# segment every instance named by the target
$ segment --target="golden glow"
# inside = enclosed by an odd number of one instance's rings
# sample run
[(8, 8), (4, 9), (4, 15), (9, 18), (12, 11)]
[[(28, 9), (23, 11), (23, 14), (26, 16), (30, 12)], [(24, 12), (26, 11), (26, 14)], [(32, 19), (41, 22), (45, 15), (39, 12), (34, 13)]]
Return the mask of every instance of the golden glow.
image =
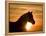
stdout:
[(32, 23), (28, 22), (27, 23), (25, 29), (26, 27), (26, 31), (29, 31), (32, 27)]
[[(33, 14), (32, 12), (33, 16), (34, 20), (35, 20), (35, 24), (34, 25), (30, 24), (31, 25), (32, 25), (30, 28), (31, 33), (32, 32), (39, 31), (43, 30), (43, 22), (42, 24), (43, 20), (43, 17), (42, 19), (43, 15), (43, 5), (39, 4), (36, 4), (32, 5), (34, 4), (26, 5), (22, 5), (10, 4), (10, 15), (8, 16), (10, 16), (9, 20), (12, 22), (16, 22), (22, 15), (26, 13), (30, 10), (31, 11), (32, 9)], [(28, 31), (27, 26), (29, 24), (26, 24), (24, 28), (26, 28), (27, 32)], [(29, 28), (29, 27), (28, 26), (28, 28)]]

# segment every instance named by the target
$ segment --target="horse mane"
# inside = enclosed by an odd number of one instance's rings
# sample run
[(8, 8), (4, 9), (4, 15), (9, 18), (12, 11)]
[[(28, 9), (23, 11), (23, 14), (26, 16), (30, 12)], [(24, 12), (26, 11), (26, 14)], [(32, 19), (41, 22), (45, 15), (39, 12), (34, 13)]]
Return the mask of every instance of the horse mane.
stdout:
[[(24, 20), (24, 17), (30, 14), (33, 14), (31, 13), (33, 12), (28, 12), (26, 13), (25, 13), (21, 16), (20, 17), (16, 22), (20, 20), (21, 22), (23, 18)], [(32, 16), (33, 16), (34, 15), (32, 15)]]

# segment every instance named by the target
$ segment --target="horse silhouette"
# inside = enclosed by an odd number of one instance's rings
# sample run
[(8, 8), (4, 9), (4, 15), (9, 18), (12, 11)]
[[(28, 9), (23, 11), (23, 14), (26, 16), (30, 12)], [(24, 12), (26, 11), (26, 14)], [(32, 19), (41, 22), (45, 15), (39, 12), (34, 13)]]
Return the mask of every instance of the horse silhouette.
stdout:
[(27, 21), (33, 23), (31, 24), (35, 24), (35, 22), (33, 18), (32, 12), (29, 12), (24, 14), (15, 22), (10, 22), (9, 20), (9, 32), (26, 32), (25, 28), (24, 27), (27, 22)]

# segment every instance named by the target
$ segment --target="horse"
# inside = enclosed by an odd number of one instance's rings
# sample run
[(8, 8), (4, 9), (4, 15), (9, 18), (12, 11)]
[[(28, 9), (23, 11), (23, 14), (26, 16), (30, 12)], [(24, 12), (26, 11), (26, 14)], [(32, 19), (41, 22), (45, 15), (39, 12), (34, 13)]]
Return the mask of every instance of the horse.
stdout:
[(23, 27), (26, 25), (27, 21), (33, 23), (31, 24), (35, 24), (35, 21), (33, 17), (32, 12), (27, 11), (29, 12), (24, 14), (15, 22), (10, 22), (9, 20), (9, 32), (26, 32), (25, 28)]

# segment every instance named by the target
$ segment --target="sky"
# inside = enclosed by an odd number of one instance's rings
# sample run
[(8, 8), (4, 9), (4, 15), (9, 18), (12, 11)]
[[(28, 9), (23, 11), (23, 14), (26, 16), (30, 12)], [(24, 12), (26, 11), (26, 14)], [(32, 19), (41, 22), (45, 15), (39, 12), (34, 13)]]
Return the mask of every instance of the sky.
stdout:
[(9, 20), (12, 22), (16, 22), (21, 16), (29, 11), (32, 11), (33, 17), (35, 21), (35, 25), (32, 25), (32, 29), (31, 27), (30, 31), (33, 32), (39, 31), (37, 32), (42, 31), (43, 27), (43, 5), (41, 4), (25, 4), (27, 5), (22, 4), (18, 5), (19, 4), (10, 4), (9, 7), (10, 5), (9, 10), (9, 14), (10, 12), (9, 16), (10, 16)]

